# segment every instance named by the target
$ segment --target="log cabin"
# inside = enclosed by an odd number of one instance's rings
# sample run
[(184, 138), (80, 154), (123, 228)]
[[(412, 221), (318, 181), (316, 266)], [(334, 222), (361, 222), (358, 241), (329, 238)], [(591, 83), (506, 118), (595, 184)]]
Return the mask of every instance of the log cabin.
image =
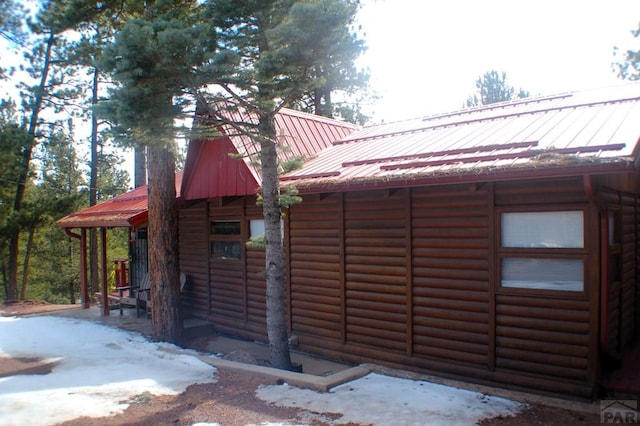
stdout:
[[(335, 138), (299, 169), (282, 176), (282, 184), (294, 184), (304, 199), (283, 214), (290, 333), (295, 336), (300, 350), (354, 363), (369, 362), (476, 382), (545, 393), (592, 397), (602, 382), (604, 358), (620, 359), (638, 339), (640, 320), (638, 276), (640, 253), (640, 189), (638, 175), (640, 124), (640, 84), (525, 99), (410, 120), (366, 127)], [(260, 175), (248, 165), (226, 155), (237, 145), (224, 138), (191, 142), (182, 187), (183, 206), (179, 212), (181, 268), (193, 282), (184, 295), (185, 306), (192, 315), (212, 321), (220, 332), (266, 341), (265, 313), (264, 252), (244, 244), (263, 230), (261, 211), (254, 198)]]
[[(283, 213), (289, 331), (302, 351), (354, 363), (368, 362), (467, 381), (548, 394), (592, 398), (603, 383), (606, 360), (621, 360), (640, 336), (640, 182), (639, 177), (640, 83), (616, 87), (525, 99), (414, 119), (359, 128), (336, 121), (283, 109), (277, 120), (281, 160), (301, 155), (306, 160), (301, 168), (281, 176), (281, 183), (295, 185), (304, 199)], [(221, 127), (220, 136), (190, 141), (179, 193), (180, 268), (190, 278), (181, 296), (187, 314), (213, 323), (218, 332), (266, 342), (264, 251), (245, 243), (264, 232), (261, 208), (255, 204), (261, 176), (252, 159), (256, 149), (247, 139)]]

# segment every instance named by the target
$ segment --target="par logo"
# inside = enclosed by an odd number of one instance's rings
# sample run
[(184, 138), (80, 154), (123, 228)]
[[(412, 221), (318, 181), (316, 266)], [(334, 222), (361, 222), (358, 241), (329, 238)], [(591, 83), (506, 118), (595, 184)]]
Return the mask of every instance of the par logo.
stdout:
[(600, 419), (602, 423), (627, 424), (636, 424), (640, 418), (638, 414), (638, 400), (602, 400), (600, 403)]

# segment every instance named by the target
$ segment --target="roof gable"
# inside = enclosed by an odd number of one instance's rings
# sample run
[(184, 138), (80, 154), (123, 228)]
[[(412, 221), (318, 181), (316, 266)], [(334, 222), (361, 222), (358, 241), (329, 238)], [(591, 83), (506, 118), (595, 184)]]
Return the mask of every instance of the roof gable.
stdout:
[[(229, 125), (219, 127), (223, 135), (214, 138), (189, 141), (182, 192), (184, 199), (189, 200), (225, 196), (238, 196), (255, 194), (257, 189), (261, 184), (258, 155), (260, 148), (249, 136), (239, 134)], [(318, 152), (356, 130), (359, 126), (323, 117), (283, 108), (275, 117), (279, 148), (278, 153), (280, 161), (286, 161), (297, 157), (310, 158)], [(257, 117), (248, 114), (244, 115), (239, 114), (232, 119), (239, 122), (257, 123)]]
[(350, 134), (322, 152), (313, 160), (282, 178), (301, 187), (324, 187), (368, 182), (372, 183), (420, 180), (445, 178), (449, 180), (454, 176), (483, 174), (506, 170), (536, 170), (542, 168), (556, 168), (558, 172), (566, 173), (567, 164), (577, 168), (599, 166), (628, 168), (638, 156), (637, 147), (640, 134), (640, 84), (629, 84), (612, 88), (513, 101), (422, 118), (368, 127)]

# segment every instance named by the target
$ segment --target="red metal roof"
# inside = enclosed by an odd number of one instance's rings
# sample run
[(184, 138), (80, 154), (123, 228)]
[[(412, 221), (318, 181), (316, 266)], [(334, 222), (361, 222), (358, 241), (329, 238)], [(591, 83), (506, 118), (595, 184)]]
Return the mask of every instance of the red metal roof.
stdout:
[[(221, 126), (222, 136), (203, 140), (193, 140), (189, 143), (182, 191), (184, 200), (201, 199), (215, 197), (255, 194), (261, 183), (258, 154), (261, 148), (250, 137), (240, 134), (228, 125)], [(356, 130), (359, 126), (323, 117), (283, 108), (275, 117), (279, 148), (278, 153), (280, 161), (286, 161), (299, 156), (310, 158), (318, 152)], [(233, 120), (257, 124), (257, 116), (234, 114)]]
[(632, 170), (638, 158), (638, 145), (640, 134), (640, 84), (635, 83), (609, 88), (513, 101), (428, 117), (368, 127), (350, 134), (320, 153), (303, 167), (284, 176), (282, 180), (307, 189), (369, 183), (378, 186), (383, 182), (401, 182), (405, 185), (417, 182), (459, 179), (463, 176), (471, 177), (515, 170), (537, 173), (565, 175), (571, 169), (589, 169), (595, 172)]
[[(56, 225), (63, 228), (84, 228), (107, 227), (136, 227), (147, 221), (148, 217), (147, 190), (147, 185), (145, 185), (105, 201), (99, 204), (71, 214), (57, 221)], [(183, 173), (179, 171), (176, 175), (175, 182), (176, 186), (177, 198), (180, 198), (180, 190)]]

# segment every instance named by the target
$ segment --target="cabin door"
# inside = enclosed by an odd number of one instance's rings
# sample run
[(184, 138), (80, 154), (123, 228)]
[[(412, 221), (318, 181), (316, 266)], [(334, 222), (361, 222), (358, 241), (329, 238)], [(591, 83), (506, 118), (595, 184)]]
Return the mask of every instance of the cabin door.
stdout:
[(137, 286), (141, 283), (148, 271), (148, 255), (147, 232), (147, 228), (142, 228), (133, 231), (129, 246), (130, 260), (130, 278), (132, 286)]

